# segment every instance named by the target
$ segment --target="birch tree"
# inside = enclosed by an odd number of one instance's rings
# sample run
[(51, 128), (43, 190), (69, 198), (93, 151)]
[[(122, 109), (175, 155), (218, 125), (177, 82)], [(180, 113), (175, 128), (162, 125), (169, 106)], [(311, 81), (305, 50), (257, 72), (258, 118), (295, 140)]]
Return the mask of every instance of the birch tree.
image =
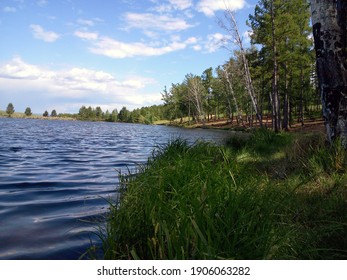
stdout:
[(189, 99), (194, 106), (194, 107), (196, 111), (196, 117), (197, 121), (201, 121), (201, 117), (203, 118), (203, 122), (205, 122), (205, 115), (203, 107), (203, 103), (204, 93), (205, 90), (202, 83), (201, 77), (192, 74), (188, 74), (187, 76), (186, 74), (186, 82), (188, 89), (188, 93)]
[(313, 31), (316, 55), (318, 82), (323, 108), (323, 115), (328, 139), (331, 143), (340, 137), (342, 144), (347, 149), (347, 63), (346, 59), (347, 45), (347, 4), (346, 0), (311, 0), (311, 8)]
[(250, 72), (248, 60), (246, 56), (246, 51), (244, 47), (242, 37), (239, 32), (238, 26), (235, 17), (234, 12), (230, 9), (227, 8), (224, 13), (225, 21), (219, 19), (219, 25), (228, 32), (231, 37), (233, 42), (238, 48), (238, 54), (243, 65), (244, 75), (245, 82), (247, 91), (252, 103), (254, 111), (261, 126), (262, 126), (262, 117), (261, 113), (259, 109), (257, 97), (254, 88)]
[(225, 96), (227, 96), (227, 100), (230, 112), (232, 111), (231, 107), (231, 103), (228, 97), (230, 95), (232, 98), (234, 106), (236, 111), (237, 117), (237, 122), (243, 126), (244, 126), (244, 122), (242, 116), (242, 110), (241, 110), (237, 100), (235, 92), (234, 93), (233, 78), (232, 61), (230, 61), (224, 65), (221, 69), (222, 77), (225, 79), (227, 87), (226, 88), (228, 93), (230, 93)]

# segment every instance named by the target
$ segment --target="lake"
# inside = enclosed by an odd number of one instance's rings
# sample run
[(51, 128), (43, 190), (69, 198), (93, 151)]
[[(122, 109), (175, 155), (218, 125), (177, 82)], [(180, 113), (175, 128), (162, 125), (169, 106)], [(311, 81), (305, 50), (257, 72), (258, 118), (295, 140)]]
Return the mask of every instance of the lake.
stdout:
[(145, 164), (155, 146), (165, 144), (171, 139), (180, 137), (192, 143), (198, 140), (221, 142), (232, 133), (230, 132), (206, 129), (186, 129), (173, 127), (115, 123), (0, 118), (0, 259), (79, 259), (93, 241), (96, 245), (99, 241), (93, 233), (108, 210), (107, 199), (113, 199), (117, 196), (118, 172), (126, 173), (128, 169), (134, 170), (138, 164)]

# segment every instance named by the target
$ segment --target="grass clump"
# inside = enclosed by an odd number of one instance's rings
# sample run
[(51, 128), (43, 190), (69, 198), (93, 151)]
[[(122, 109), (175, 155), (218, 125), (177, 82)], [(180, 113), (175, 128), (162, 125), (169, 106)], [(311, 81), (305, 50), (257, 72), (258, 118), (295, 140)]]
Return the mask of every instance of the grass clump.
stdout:
[[(312, 140), (310, 148), (301, 146), (307, 142), (307, 137), (300, 138), (287, 134), (276, 134), (265, 130), (255, 131), (252, 136), (222, 147), (200, 142), (192, 145), (181, 139), (174, 140), (165, 146), (157, 147), (146, 165), (140, 168), (136, 176), (121, 176), (121, 185), (124, 191), (119, 200), (112, 204), (105, 231), (102, 236), (105, 259), (338, 259), (347, 257), (346, 216), (347, 203), (346, 194), (345, 152), (339, 151), (337, 147), (325, 151), (321, 142)], [(320, 167), (324, 172), (317, 173)], [(324, 156), (331, 158), (322, 160)], [(317, 136), (309, 136), (313, 139)]]

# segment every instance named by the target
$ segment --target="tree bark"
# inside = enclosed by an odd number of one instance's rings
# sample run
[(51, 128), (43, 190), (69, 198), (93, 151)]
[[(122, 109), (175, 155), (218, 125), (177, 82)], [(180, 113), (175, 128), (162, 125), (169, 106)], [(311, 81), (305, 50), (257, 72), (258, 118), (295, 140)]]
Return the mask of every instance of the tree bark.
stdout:
[[(226, 80), (229, 87), (229, 90), (234, 102), (235, 107), (237, 115), (238, 120), (238, 124), (240, 121), (243, 127), (244, 125), (244, 123), (242, 118), (242, 114), (240, 110), (239, 109), (238, 103), (234, 93), (233, 87), (229, 77), (229, 73), (227, 69), (222, 69), (224, 70), (222, 70)], [(229, 103), (229, 98), (228, 101)], [(225, 67), (227, 68), (227, 66)]]
[(299, 112), (300, 116), (299, 118), (302, 126), (304, 126), (304, 108), (304, 102), (303, 85), (304, 81), (303, 72), (303, 68), (301, 64), (300, 65), (300, 102), (299, 104), (300, 108)]
[(346, 42), (347, 34), (346, 26), (347, 22), (347, 4), (346, 0), (311, 0), (311, 7), (313, 31), (315, 46), (317, 66), (318, 84), (322, 102), (324, 120), (326, 125), (327, 137), (331, 144), (338, 138), (340, 138), (343, 146), (347, 149), (347, 71), (346, 50), (347, 46)]
[(188, 88), (188, 92), (192, 102), (196, 109), (197, 117), (198, 122), (202, 119), (203, 124), (205, 124), (205, 114), (203, 109), (202, 98), (202, 86), (200, 78), (196, 76), (190, 75), (186, 76)]
[(272, 104), (273, 126), (273, 128), (275, 132), (279, 132), (281, 129), (281, 124), (280, 105), (278, 89), (278, 73), (277, 52), (277, 46), (275, 37), (276, 33), (275, 20), (275, 13), (274, 4), (272, 0), (271, 5), (271, 25), (272, 41), (273, 63), (273, 68), (272, 89), (272, 99), (271, 97)]
[(284, 69), (284, 80), (285, 84), (283, 106), (283, 121), (282, 128), (287, 131), (289, 130), (289, 89), (288, 72), (286, 63), (285, 62)]

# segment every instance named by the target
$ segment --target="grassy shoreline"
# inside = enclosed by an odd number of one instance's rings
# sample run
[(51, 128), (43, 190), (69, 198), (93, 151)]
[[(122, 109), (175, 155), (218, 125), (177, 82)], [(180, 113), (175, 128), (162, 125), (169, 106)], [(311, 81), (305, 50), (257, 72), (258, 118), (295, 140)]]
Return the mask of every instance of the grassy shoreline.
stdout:
[[(11, 116), (10, 118), (25, 119), (34, 119), (53, 120), (76, 120), (75, 118), (67, 117), (54, 117), (48, 116), (50, 117), (45, 117), (41, 115), (35, 114), (30, 115), (32, 116), (28, 116), (23, 113), (18, 112), (14, 112)], [(4, 111), (1, 111), (0, 109), (0, 118), (9, 118), (8, 114)]]
[(102, 241), (102, 248), (105, 259), (347, 259), (347, 195), (346, 152), (338, 147), (326, 148), (324, 138), (318, 134), (275, 134), (268, 130), (256, 130), (250, 138), (232, 138), (226, 146), (219, 146), (203, 143), (190, 145), (179, 139), (155, 150), (147, 165), (140, 167), (136, 176), (121, 175), (121, 198), (111, 204), (109, 216), (104, 230), (98, 233)]

